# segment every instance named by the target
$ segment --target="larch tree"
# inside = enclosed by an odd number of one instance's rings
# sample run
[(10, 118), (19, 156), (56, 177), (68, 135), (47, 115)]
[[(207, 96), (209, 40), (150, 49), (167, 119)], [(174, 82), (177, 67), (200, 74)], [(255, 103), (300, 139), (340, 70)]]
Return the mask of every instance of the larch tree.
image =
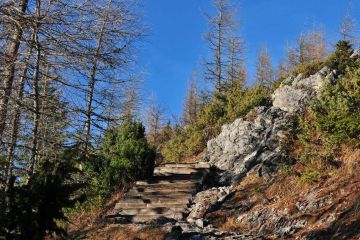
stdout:
[(145, 113), (145, 120), (147, 128), (147, 137), (150, 144), (157, 148), (159, 147), (159, 135), (164, 126), (164, 119), (165, 121), (164, 111), (156, 102), (155, 97), (153, 94), (150, 99), (149, 106), (148, 104), (147, 109)]
[(244, 57), (243, 59), (244, 51), (244, 42), (241, 38), (237, 36), (234, 36), (229, 38), (228, 43), (229, 50), (228, 59), (229, 60), (227, 68), (227, 79), (224, 84), (228, 86), (228, 87), (232, 87), (237, 86), (241, 88), (244, 86), (246, 80), (247, 74), (244, 65)]
[[(229, 61), (229, 44), (237, 44), (239, 43), (234, 41), (239, 25), (236, 19), (236, 8), (229, 4), (228, 0), (215, 0), (215, 7), (216, 13), (213, 15), (207, 15), (207, 19), (209, 24), (209, 31), (205, 34), (205, 38), (208, 43), (209, 48), (211, 52), (211, 58), (206, 63), (205, 78), (213, 83), (217, 91), (220, 91), (223, 85), (227, 78)], [(232, 50), (241, 51), (241, 47), (232, 45)], [(233, 61), (238, 54), (237, 51), (234, 55), (232, 53)]]
[(302, 34), (298, 37), (296, 45), (293, 47), (287, 47), (287, 56), (289, 68), (292, 68), (299, 64), (314, 61), (320, 61), (324, 60), (327, 55), (327, 43), (324, 31), (319, 27), (314, 27), (312, 30), (304, 34)]
[(0, 137), (2, 141), (3, 134), (6, 124), (7, 117), (9, 105), (9, 101), (12, 93), (15, 76), (16, 69), (16, 65), (18, 58), (20, 45), (23, 37), (24, 30), (27, 26), (25, 19), (26, 12), (28, 7), (28, 0), (20, 0), (16, 7), (16, 1), (8, 1), (0, 5), (0, 14), (1, 12), (0, 24), (4, 24), (9, 27), (8, 32), (12, 35), (7, 43), (10, 44), (3, 59), (3, 73), (1, 74), (2, 82), (2, 89), (0, 97)]
[(92, 140), (92, 127), (102, 130), (103, 122), (107, 122), (104, 105), (104, 92), (109, 91), (108, 86), (110, 85), (119, 87), (127, 82), (132, 81), (124, 73), (135, 60), (133, 54), (134, 46), (143, 35), (143, 30), (139, 23), (140, 16), (135, 14), (133, 10), (136, 6), (136, 1), (114, 0), (109, 0), (105, 1), (100, 1), (93, 4), (88, 13), (85, 22), (91, 21), (90, 26), (86, 27), (85, 33), (95, 37), (90, 40), (88, 49), (89, 61), (85, 63), (85, 72), (87, 80), (86, 95), (86, 105), (84, 111), (84, 131), (82, 140), (84, 148), (84, 156), (87, 155), (89, 146)]
[(356, 42), (356, 38), (354, 32), (356, 26), (356, 22), (354, 18), (351, 15), (350, 7), (345, 14), (342, 22), (340, 25), (339, 33), (341, 34), (342, 40), (347, 41), (348, 41), (351, 43), (352, 43)]
[(185, 125), (188, 125), (194, 123), (197, 119), (199, 108), (198, 86), (196, 79), (192, 79), (188, 87), (187, 94), (185, 99), (183, 115), (183, 120)]
[(266, 48), (262, 48), (259, 53), (257, 61), (256, 70), (256, 79), (261, 89), (269, 89), (271, 86), (275, 78), (275, 74), (271, 59), (269, 55), (268, 51)]

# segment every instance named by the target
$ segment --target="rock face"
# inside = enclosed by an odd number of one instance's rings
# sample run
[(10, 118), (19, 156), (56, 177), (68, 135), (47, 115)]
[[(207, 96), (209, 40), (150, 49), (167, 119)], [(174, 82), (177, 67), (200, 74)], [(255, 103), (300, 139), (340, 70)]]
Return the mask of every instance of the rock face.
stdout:
[(218, 188), (214, 188), (206, 190), (201, 192), (196, 195), (194, 200), (195, 204), (193, 205), (190, 213), (188, 216), (187, 221), (191, 223), (194, 223), (200, 227), (203, 227), (203, 222), (201, 219), (204, 217), (208, 210), (220, 203), (231, 193), (231, 187), (222, 187)]
[[(256, 172), (258, 176), (266, 177), (271, 177), (279, 165), (293, 161), (288, 157), (281, 144), (292, 125), (291, 116), (292, 114), (303, 111), (305, 106), (313, 99), (317, 96), (326, 81), (334, 81), (336, 73), (331, 72), (326, 66), (317, 73), (306, 78), (300, 74), (296, 77), (292, 76), (285, 80), (272, 96), (273, 103), (271, 107), (258, 107), (254, 109), (243, 119), (241, 118), (228, 125), (224, 125), (220, 134), (215, 138), (209, 141), (207, 145), (207, 150), (206, 159), (211, 165), (222, 171), (218, 180), (220, 184), (229, 185), (240, 182), (243, 177), (252, 172)], [(246, 214), (237, 218), (238, 223), (248, 223), (251, 225), (264, 225), (264, 230), (267, 228), (273, 229), (275, 225), (279, 229), (276, 234), (281, 237), (285, 237), (294, 233), (300, 228), (305, 227), (306, 221), (289, 221), (284, 218), (287, 214), (286, 210), (282, 211), (274, 209), (264, 208), (250, 215)], [(232, 186), (224, 190), (224, 188), (214, 188), (198, 193), (194, 199), (192, 209), (188, 218), (188, 222), (197, 223), (198, 227), (203, 227), (203, 222), (202, 218), (205, 217), (207, 212), (220, 203), (231, 193)], [(263, 234), (262, 229), (255, 234)], [(265, 221), (272, 225), (266, 226)], [(272, 221), (268, 221), (270, 217)]]
[(275, 91), (272, 97), (273, 101), (273, 106), (268, 108), (264, 107), (259, 107), (253, 110), (246, 118), (254, 120), (238, 119), (231, 124), (224, 125), (221, 132), (216, 138), (209, 141), (207, 145), (207, 161), (219, 169), (225, 171), (220, 178), (220, 182), (225, 183), (233, 183), (237, 182), (251, 170), (257, 170), (259, 175), (264, 176), (269, 176), (276, 167), (285, 161), (291, 161), (282, 150), (281, 143), (291, 125), (291, 114), (301, 111), (320, 91), (326, 79), (333, 81), (334, 75), (326, 66), (317, 73), (305, 79), (300, 73), (296, 78), (292, 76), (285, 80), (282, 85)]
[(214, 165), (221, 170), (225, 171), (221, 178), (221, 182), (236, 182), (255, 166), (260, 164), (262, 166), (258, 166), (260, 175), (267, 175), (269, 169), (273, 168), (277, 163), (286, 160), (286, 157), (281, 150), (279, 146), (279, 142), (284, 136), (284, 129), (287, 129), (291, 123), (289, 114), (277, 108), (272, 107), (268, 109), (264, 107), (258, 107), (250, 113), (257, 116), (254, 121), (238, 119), (233, 123), (222, 127), (222, 131), (218, 137), (208, 142), (207, 147), (207, 154), (210, 164)]
[(273, 101), (273, 106), (282, 110), (290, 113), (294, 113), (303, 110), (304, 106), (311, 100), (313, 99), (320, 90), (324, 83), (324, 78), (330, 78), (332, 73), (330, 71), (326, 66), (317, 73), (307, 78), (303, 78), (301, 74), (296, 77), (290, 77), (283, 82), (288, 85), (282, 86), (275, 91), (272, 97)]

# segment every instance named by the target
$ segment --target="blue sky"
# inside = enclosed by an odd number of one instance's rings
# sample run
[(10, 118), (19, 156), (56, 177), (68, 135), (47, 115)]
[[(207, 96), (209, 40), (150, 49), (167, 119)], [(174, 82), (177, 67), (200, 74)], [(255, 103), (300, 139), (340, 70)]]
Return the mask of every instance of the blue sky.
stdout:
[[(188, 83), (193, 71), (200, 65), (202, 60), (208, 56), (208, 51), (206, 43), (202, 38), (207, 29), (207, 24), (203, 12), (211, 12), (213, 0), (144, 0), (144, 20), (149, 27), (148, 36), (139, 56), (140, 63), (145, 69), (144, 97), (146, 98), (152, 94), (156, 95), (157, 102), (166, 110), (168, 116), (181, 115), (183, 103)], [(322, 24), (331, 45), (339, 38), (338, 33), (339, 26), (347, 9), (351, 6), (351, 14), (358, 23), (357, 27), (360, 28), (360, 1), (356, 0), (351, 1), (345, 0), (235, 0), (231, 2), (239, 5), (238, 18), (241, 24), (240, 33), (246, 43), (246, 66), (249, 73), (249, 84), (251, 84), (255, 70), (256, 58), (259, 48), (265, 45), (269, 50), (275, 66), (284, 53), (285, 47), (293, 42), (299, 34), (311, 28), (315, 23)]]

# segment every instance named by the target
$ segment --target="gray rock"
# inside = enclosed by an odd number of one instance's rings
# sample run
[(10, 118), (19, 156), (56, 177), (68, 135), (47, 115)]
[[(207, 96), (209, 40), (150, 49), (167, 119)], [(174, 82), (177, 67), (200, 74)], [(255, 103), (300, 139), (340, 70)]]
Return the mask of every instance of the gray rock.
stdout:
[(218, 188), (213, 188), (197, 193), (194, 200), (194, 204), (191, 208), (191, 210), (188, 216), (187, 221), (190, 223), (194, 223), (199, 227), (204, 227), (203, 218), (207, 212), (213, 208), (216, 205), (224, 201), (225, 198), (231, 193), (232, 189), (231, 187), (222, 187)]
[(269, 165), (272, 160), (279, 162), (284, 159), (284, 154), (279, 147), (279, 141), (285, 137), (284, 130), (290, 126), (290, 115), (280, 109), (272, 107), (273, 108), (258, 107), (251, 112), (251, 115), (256, 117), (255, 121), (250, 121), (242, 119), (237, 120), (231, 124), (222, 126), (222, 132), (216, 138), (209, 141), (207, 147), (207, 158), (211, 164), (220, 169), (225, 171), (221, 177), (220, 182), (234, 183), (240, 180), (249, 171), (255, 166), (264, 162)]
[(289, 218), (289, 214), (288, 209), (281, 210), (273, 208), (268, 208), (264, 207), (252, 213), (246, 213), (239, 215), (237, 219), (237, 223), (242, 224), (249, 226), (254, 229), (258, 229), (256, 234), (274, 234), (278, 238), (282, 239), (290, 236), (306, 226), (307, 221), (303, 219), (293, 219)]
[(279, 108), (284, 111), (291, 113), (302, 111), (303, 109), (310, 100), (312, 100), (321, 89), (324, 83), (324, 79), (331, 74), (329, 67), (324, 67), (317, 73), (306, 78), (305, 78), (300, 74), (289, 84), (280, 87), (274, 92), (272, 96), (273, 102), (273, 106)]
[(360, 57), (360, 48), (358, 48), (358, 49), (354, 51), (354, 52), (351, 56), (351, 58), (356, 58)]

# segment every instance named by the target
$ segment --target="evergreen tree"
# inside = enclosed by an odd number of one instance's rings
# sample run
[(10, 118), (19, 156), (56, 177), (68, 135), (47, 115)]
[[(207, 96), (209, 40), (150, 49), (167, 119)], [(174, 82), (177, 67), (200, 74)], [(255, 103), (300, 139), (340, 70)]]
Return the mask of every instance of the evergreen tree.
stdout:
[(344, 73), (347, 67), (350, 67), (354, 65), (354, 59), (351, 58), (353, 51), (352, 45), (347, 41), (342, 40), (337, 42), (335, 51), (330, 55), (327, 61), (327, 65), (333, 70), (337, 70), (339, 74), (340, 74)]

